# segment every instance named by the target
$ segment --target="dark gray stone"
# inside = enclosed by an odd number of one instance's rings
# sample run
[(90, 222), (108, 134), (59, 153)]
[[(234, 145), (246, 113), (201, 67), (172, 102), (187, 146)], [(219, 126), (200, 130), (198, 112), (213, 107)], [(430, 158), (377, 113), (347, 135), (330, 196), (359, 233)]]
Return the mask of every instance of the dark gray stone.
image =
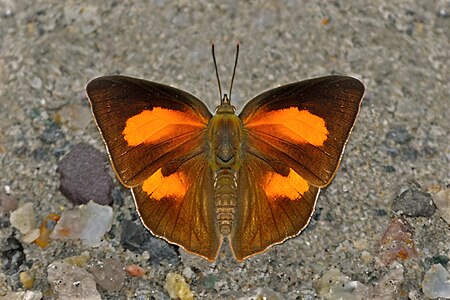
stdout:
[(140, 220), (133, 221), (125, 220), (121, 224), (121, 228), (120, 243), (123, 248), (140, 254), (146, 250), (150, 255), (150, 263), (157, 263), (166, 259), (170, 264), (178, 265), (181, 261), (178, 252), (178, 247), (170, 244), (162, 239), (153, 236), (142, 224)]
[(19, 271), (20, 266), (24, 263), (26, 258), (22, 244), (13, 236), (7, 238), (5, 242), (2, 242), (2, 246), (0, 246), (1, 251), (2, 263), (2, 268), (5, 272), (5, 273), (10, 275), (15, 273)]
[(114, 186), (111, 176), (107, 172), (103, 155), (100, 151), (89, 145), (84, 143), (80, 143), (73, 148), (60, 162), (57, 169), (60, 175), (60, 190), (73, 204), (85, 204), (91, 200), (102, 205), (108, 205), (112, 203), (111, 191)]
[(374, 212), (375, 215), (381, 217), (386, 216), (388, 214), (386, 210), (382, 209), (375, 209)]
[(384, 172), (388, 173), (392, 173), (395, 172), (395, 167), (390, 165), (385, 165), (387, 166), (383, 166), (383, 168)]
[(441, 255), (437, 254), (436, 256), (430, 257), (425, 258), (425, 260), (430, 266), (436, 264), (440, 264), (444, 267), (447, 267), (448, 263), (450, 260), (450, 258), (449, 257), (445, 255)]
[(56, 123), (51, 123), (50, 125), (45, 128), (43, 132), (40, 136), (41, 141), (47, 144), (52, 144), (56, 142), (57, 140), (62, 139), (66, 136), (65, 135), (60, 128)]
[[(125, 199), (124, 198), (124, 192), (121, 188), (120, 186), (115, 186), (111, 193), (111, 194), (114, 204), (118, 206), (123, 206), (124, 204)], [(131, 192), (127, 191), (125, 192), (129, 193)]]
[(397, 143), (400, 144), (404, 144), (408, 142), (412, 139), (412, 135), (403, 127), (399, 127), (401, 126), (393, 128), (386, 136), (389, 139), (391, 139)]
[(393, 203), (392, 210), (397, 213), (410, 217), (430, 217), (436, 212), (436, 208), (433, 202), (430, 194), (423, 192), (413, 188), (411, 188), (398, 195)]
[(420, 154), (415, 148), (411, 147), (404, 147), (402, 150), (402, 156), (405, 160), (414, 161), (418, 158)]

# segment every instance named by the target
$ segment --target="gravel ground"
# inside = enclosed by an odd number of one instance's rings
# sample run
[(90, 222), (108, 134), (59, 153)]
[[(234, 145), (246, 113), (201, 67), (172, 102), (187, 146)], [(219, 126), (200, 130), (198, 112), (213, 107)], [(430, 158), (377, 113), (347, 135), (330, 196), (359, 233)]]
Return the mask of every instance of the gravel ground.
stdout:
[[(19, 270), (29, 270), (36, 277), (31, 290), (43, 292), (50, 300), (46, 269), (51, 262), (89, 250), (92, 261), (111, 258), (126, 264), (139, 262), (149, 272), (142, 278), (126, 278), (125, 285), (119, 292), (98, 288), (103, 299), (154, 299), (170, 298), (164, 286), (168, 272), (183, 274), (196, 297), (203, 299), (226, 299), (255, 296), (259, 287), (264, 287), (263, 294), (290, 299), (333, 298), (322, 291), (324, 274), (334, 269), (365, 286), (376, 286), (394, 267), (377, 265), (381, 238), (393, 216), (392, 203), (399, 194), (410, 188), (425, 192), (450, 184), (450, 122), (448, 117), (450, 98), (449, 68), (450, 1), (378, 1), (372, 6), (358, 0), (325, 2), (321, 5), (297, 1), (218, 1), (216, 5), (205, 1), (175, 1), (170, 6), (159, 0), (142, 3), (107, 1), (87, 3), (72, 1), (24, 1), (0, 0), (0, 187), (18, 200), (19, 205), (32, 201), (38, 222), (50, 213), (59, 213), (72, 205), (59, 191), (58, 162), (77, 144), (85, 142), (102, 151), (107, 166), (106, 151), (90, 114), (84, 88), (89, 80), (98, 76), (118, 73), (173, 85), (190, 92), (206, 102), (212, 110), (218, 103), (217, 87), (210, 51), (211, 42), (216, 43), (216, 54), (223, 82), (226, 86), (232, 71), (236, 42), (240, 42), (241, 48), (233, 94), (238, 109), (256, 94), (279, 85), (312, 77), (330, 74), (351, 75), (363, 81), (367, 90), (360, 114), (336, 178), (320, 195), (314, 220), (303, 234), (238, 265), (226, 247), (214, 264), (181, 252), (181, 263), (151, 263), (140, 255), (120, 247), (120, 225), (123, 220), (135, 218), (134, 204), (128, 191), (116, 188), (113, 228), (99, 248), (90, 248), (75, 242), (52, 242), (49, 247), (42, 249), (33, 244), (22, 244), (26, 258)], [(402, 299), (423, 299), (421, 283), (426, 272), (438, 257), (445, 266), (449, 256), (450, 226), (436, 212), (431, 215), (407, 217), (416, 254), (398, 261), (404, 272), (395, 297)], [(4, 265), (1, 274), (5, 290), (23, 291), (16, 272), (12, 276)], [(2, 216), (0, 230), (0, 240), (3, 244), (12, 235), (20, 239), (20, 234), (9, 225), (9, 216)]]

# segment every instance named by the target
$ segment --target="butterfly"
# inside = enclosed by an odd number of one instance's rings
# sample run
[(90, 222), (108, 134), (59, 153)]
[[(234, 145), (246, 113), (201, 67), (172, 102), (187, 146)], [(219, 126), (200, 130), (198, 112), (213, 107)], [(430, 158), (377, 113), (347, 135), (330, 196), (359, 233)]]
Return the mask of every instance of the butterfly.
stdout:
[[(212, 261), (216, 259), (224, 239), (228, 241), (234, 257), (241, 261), (299, 234), (307, 226), (313, 213), (320, 189), (328, 185), (337, 171), (343, 152), (359, 111), (365, 88), (360, 81), (351, 77), (332, 75), (288, 84), (267, 91), (250, 100), (238, 115), (227, 94), (222, 95), (213, 46), (213, 56), (221, 100), (213, 116), (204, 103), (189, 93), (164, 84), (123, 76), (107, 76), (94, 79), (88, 83), (86, 90), (93, 114), (106, 146), (114, 170), (121, 183), (132, 191), (138, 213), (145, 227), (154, 235), (179, 246), (187, 251)], [(230, 95), (237, 63), (237, 53), (230, 89)]]

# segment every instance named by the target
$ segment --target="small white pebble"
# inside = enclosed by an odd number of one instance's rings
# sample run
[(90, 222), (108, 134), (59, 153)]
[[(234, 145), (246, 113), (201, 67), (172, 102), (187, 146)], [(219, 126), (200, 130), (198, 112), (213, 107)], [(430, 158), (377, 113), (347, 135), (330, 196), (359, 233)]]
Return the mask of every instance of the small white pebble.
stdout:
[(144, 251), (141, 256), (143, 260), (147, 261), (148, 259), (149, 261), (150, 255), (148, 251)]
[(13, 227), (19, 230), (22, 234), (26, 234), (36, 227), (35, 215), (32, 203), (29, 202), (19, 207), (11, 213), (10, 218), (10, 222)]
[(64, 210), (54, 230), (50, 236), (53, 239), (80, 239), (84, 245), (95, 247), (99, 247), (104, 234), (109, 231), (112, 225), (113, 212), (111, 206), (104, 206), (91, 201), (88, 204), (79, 206), (73, 209)]
[(40, 234), (40, 230), (38, 228), (34, 228), (36, 229), (33, 229), (24, 235), (23, 234), (22, 241), (25, 243), (29, 244), (33, 242), (38, 238)]
[(191, 279), (194, 274), (194, 273), (191, 268), (187, 267), (185, 267), (182, 272), (183, 276), (188, 279)]
[(426, 297), (433, 299), (440, 297), (447, 299), (450, 298), (450, 275), (448, 271), (440, 264), (435, 264), (428, 270), (423, 280), (422, 285), (422, 290)]

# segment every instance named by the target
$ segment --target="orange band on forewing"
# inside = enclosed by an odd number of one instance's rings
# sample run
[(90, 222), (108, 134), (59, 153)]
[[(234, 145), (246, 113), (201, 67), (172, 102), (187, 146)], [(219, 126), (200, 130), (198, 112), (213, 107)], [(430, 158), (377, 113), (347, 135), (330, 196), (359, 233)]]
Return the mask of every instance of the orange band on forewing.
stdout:
[(295, 200), (300, 198), (309, 190), (309, 186), (308, 182), (294, 171), (291, 168), (288, 176), (283, 176), (279, 174), (274, 172), (270, 172), (266, 175), (264, 185), (264, 190), (266, 194), (269, 199), (274, 199), (287, 198), (291, 200)]
[(184, 175), (180, 172), (175, 173), (165, 177), (162, 174), (161, 169), (158, 169), (155, 173), (143, 182), (142, 189), (145, 192), (153, 199), (160, 200), (165, 197), (168, 198), (177, 198), (175, 199), (183, 198), (187, 190), (187, 183)]
[(143, 143), (154, 143), (165, 137), (176, 135), (193, 130), (196, 127), (200, 127), (204, 125), (187, 114), (182, 112), (158, 107), (156, 107), (151, 110), (145, 110), (127, 120), (125, 128), (122, 133), (129, 146), (136, 146)]
[(327, 139), (329, 133), (326, 127), (326, 123), (324, 119), (311, 113), (307, 110), (300, 110), (296, 107), (291, 107), (289, 108), (271, 111), (257, 116), (246, 125), (249, 128), (279, 137), (284, 138), (299, 143), (308, 143), (317, 146), (322, 146)]

